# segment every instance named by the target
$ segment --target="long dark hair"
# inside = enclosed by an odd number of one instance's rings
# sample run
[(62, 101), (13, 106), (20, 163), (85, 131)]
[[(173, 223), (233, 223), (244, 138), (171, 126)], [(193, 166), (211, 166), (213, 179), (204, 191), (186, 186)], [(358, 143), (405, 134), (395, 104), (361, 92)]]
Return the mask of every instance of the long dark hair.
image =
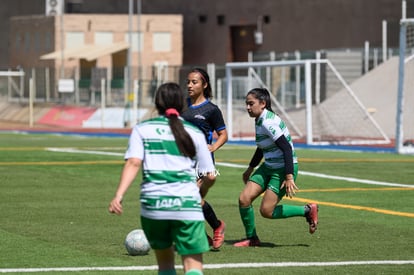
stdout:
[(261, 102), (265, 102), (266, 103), (265, 108), (268, 110), (273, 112), (271, 105), (271, 101), (270, 94), (268, 90), (264, 88), (254, 88), (248, 92), (246, 96), (251, 94), (252, 95)]
[[(169, 120), (169, 125), (174, 136), (177, 145), (180, 151), (184, 156), (192, 158), (196, 155), (196, 151), (195, 146), (191, 137), (184, 128), (183, 123), (178, 117), (180, 112), (181, 114), (185, 105), (184, 93), (180, 87), (177, 83), (168, 82), (163, 84), (157, 89), (155, 97), (155, 105), (160, 115), (166, 115)], [(174, 112), (171, 113), (171, 110), (176, 110), (176, 113)], [(168, 114), (165, 113), (169, 110)]]
[(210, 83), (210, 79), (208, 74), (204, 69), (200, 68), (194, 68), (189, 72), (192, 73), (198, 73), (202, 76), (201, 77), (203, 84), (207, 83), (207, 87), (204, 89), (203, 94), (205, 98), (210, 99), (213, 97), (212, 92), (211, 84)]

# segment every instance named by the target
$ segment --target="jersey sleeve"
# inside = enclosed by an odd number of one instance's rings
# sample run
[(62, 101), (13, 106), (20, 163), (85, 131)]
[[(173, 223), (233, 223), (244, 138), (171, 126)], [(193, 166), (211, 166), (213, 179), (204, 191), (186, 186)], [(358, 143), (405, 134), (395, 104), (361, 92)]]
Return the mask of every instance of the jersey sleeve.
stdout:
[(209, 120), (209, 122), (211, 126), (216, 132), (222, 130), (226, 128), (226, 127), (222, 113), (220, 109), (216, 106), (215, 106)]
[(281, 119), (277, 117), (273, 118), (275, 119), (269, 119), (265, 120), (263, 124), (263, 128), (272, 140), (275, 141), (284, 134), (284, 133), (281, 127), (281, 123), (283, 123)]
[(137, 158), (143, 160), (144, 156), (144, 150), (143, 141), (139, 133), (138, 128), (136, 125), (133, 129), (129, 138), (128, 147), (124, 156), (124, 160), (131, 158)]

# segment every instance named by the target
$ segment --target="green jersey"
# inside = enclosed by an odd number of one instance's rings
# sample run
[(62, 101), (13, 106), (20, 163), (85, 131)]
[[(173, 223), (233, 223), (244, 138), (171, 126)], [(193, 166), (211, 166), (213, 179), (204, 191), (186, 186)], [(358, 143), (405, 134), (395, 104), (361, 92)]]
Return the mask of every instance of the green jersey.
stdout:
[(170, 128), (168, 118), (162, 116), (142, 122), (134, 127), (130, 136), (128, 148), (125, 154), (125, 159), (132, 158), (137, 158), (143, 160), (141, 191), (140, 199), (141, 203), (141, 215), (146, 218), (162, 220), (205, 220), (201, 208), (201, 199), (196, 182), (196, 169), (200, 172), (206, 173), (216, 171), (203, 134), (198, 128), (183, 120), (184, 127), (192, 139), (196, 149), (196, 156), (192, 159), (182, 155), (177, 146), (173, 135)]
[(263, 151), (263, 155), (265, 160), (265, 165), (270, 168), (276, 169), (284, 167), (284, 159), (283, 152), (277, 146), (275, 142), (280, 136), (284, 135), (290, 144), (292, 148), (293, 158), (293, 162), (297, 164), (297, 158), (289, 131), (284, 121), (277, 115), (269, 110), (265, 109), (255, 123), (256, 141), (257, 146)]

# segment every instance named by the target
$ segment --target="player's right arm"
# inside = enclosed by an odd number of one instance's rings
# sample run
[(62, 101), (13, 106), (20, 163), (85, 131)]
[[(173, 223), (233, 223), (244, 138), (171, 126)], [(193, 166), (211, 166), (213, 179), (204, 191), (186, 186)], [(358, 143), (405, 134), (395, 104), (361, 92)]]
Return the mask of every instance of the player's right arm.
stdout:
[(110, 203), (109, 208), (109, 212), (119, 215), (123, 213), (122, 203), (123, 197), (126, 192), (134, 180), (139, 171), (141, 166), (142, 160), (137, 158), (129, 158), (125, 162), (118, 187), (114, 197)]
[(249, 164), (249, 166), (243, 174), (242, 177), (244, 183), (246, 184), (251, 174), (256, 166), (259, 165), (263, 157), (263, 152), (258, 146)]

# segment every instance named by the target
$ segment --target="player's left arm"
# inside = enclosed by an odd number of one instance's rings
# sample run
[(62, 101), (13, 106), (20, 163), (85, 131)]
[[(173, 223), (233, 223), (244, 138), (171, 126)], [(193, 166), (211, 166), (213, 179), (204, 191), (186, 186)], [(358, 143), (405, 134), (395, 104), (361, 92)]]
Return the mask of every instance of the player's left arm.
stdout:
[(294, 170), (293, 155), (292, 148), (289, 142), (285, 136), (281, 135), (275, 142), (275, 143), (280, 149), (283, 152), (285, 165), (285, 179), (282, 184), (280, 188), (286, 187), (286, 196), (292, 198), (295, 194), (298, 189), (294, 181), (294, 174), (293, 176)]
[(211, 116), (210, 121), (210, 123), (215, 131), (217, 135), (217, 140), (212, 144), (209, 147), (210, 152), (214, 152), (224, 145), (228, 140), (228, 135), (225, 124), (224, 119), (221, 112), (219, 108), (217, 107)]
[(227, 142), (228, 138), (227, 130), (225, 129), (221, 129), (223, 130), (216, 131), (217, 135), (218, 136), (216, 141), (212, 144), (209, 147), (210, 152), (214, 152), (224, 145)]

